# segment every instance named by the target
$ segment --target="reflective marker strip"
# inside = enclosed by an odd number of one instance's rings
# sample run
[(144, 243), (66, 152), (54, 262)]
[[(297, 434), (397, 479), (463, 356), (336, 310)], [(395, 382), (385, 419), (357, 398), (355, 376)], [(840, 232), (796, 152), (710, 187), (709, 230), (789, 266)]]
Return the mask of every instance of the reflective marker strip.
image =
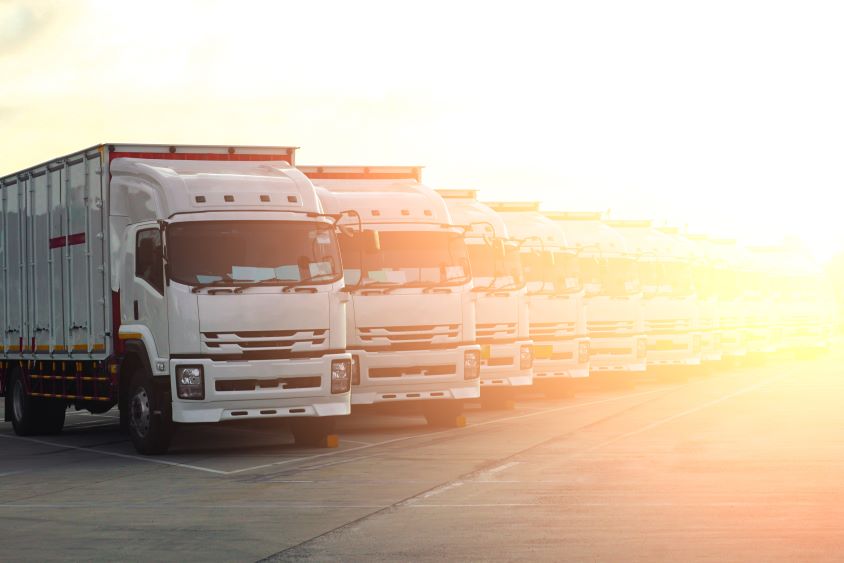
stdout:
[(119, 339), (121, 340), (136, 339), (142, 339), (142, 335), (139, 333), (120, 333), (119, 335)]

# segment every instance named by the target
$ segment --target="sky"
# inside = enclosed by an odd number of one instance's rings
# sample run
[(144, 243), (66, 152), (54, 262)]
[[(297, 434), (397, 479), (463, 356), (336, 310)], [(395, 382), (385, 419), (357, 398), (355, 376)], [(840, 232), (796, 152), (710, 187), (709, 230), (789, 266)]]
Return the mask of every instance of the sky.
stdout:
[(0, 0), (0, 176), (99, 142), (292, 145), (301, 147), (296, 159), (303, 164), (424, 164), (424, 180), (433, 187), (479, 188), (482, 199), (540, 200), (548, 210), (608, 210), (614, 218), (645, 218), (719, 236), (734, 236), (755, 245), (799, 236), (822, 260), (844, 250), (844, 222), (839, 219), (844, 183), (844, 33), (844, 5), (837, 2), (792, 1), (478, 2), (160, 1)]

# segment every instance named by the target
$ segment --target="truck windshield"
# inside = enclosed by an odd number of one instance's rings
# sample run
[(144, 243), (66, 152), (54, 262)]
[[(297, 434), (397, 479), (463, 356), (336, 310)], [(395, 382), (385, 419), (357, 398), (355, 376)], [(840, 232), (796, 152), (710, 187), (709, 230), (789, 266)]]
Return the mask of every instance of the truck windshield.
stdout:
[(524, 279), (520, 254), (518, 247), (513, 245), (506, 245), (504, 256), (497, 255), (492, 246), (487, 244), (471, 244), (467, 246), (473, 278), (492, 278), (489, 287), (499, 288), (506, 287), (516, 289), (521, 288), (524, 284)]
[(593, 294), (616, 296), (630, 295), (638, 292), (640, 288), (636, 262), (630, 258), (614, 257), (610, 258), (592, 257), (581, 257), (579, 260), (582, 282), (589, 292)]
[(678, 296), (688, 296), (694, 292), (694, 279), (691, 265), (686, 262), (677, 261), (643, 260), (639, 262), (639, 274), (642, 285), (646, 292), (667, 294)]
[(340, 236), (340, 247), (344, 265), (345, 283), (352, 286), (372, 284), (394, 286), (456, 285), (468, 282), (471, 275), (468, 253), (462, 234), (449, 231), (379, 231), (380, 250), (373, 252), (359, 246), (355, 238), (344, 235)]
[(531, 292), (553, 293), (557, 294), (568, 293), (579, 291), (581, 287), (578, 261), (574, 254), (556, 251), (555, 252), (533, 248), (522, 252), (521, 259), (524, 266), (525, 276)]
[(277, 281), (281, 284), (299, 282), (330, 283), (341, 278), (341, 266), (336, 239), (332, 226), (322, 222), (288, 221), (195, 221), (169, 224), (166, 231), (166, 239), (170, 280), (189, 285), (227, 283), (248, 283)]

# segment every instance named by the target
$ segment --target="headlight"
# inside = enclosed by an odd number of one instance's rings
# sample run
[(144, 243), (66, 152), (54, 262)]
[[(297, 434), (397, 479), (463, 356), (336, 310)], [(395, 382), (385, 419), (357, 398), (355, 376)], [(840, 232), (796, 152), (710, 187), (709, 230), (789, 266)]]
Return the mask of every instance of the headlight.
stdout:
[(524, 345), (520, 347), (520, 369), (524, 370), (532, 368), (533, 362), (533, 350), (531, 345)]
[(351, 364), (351, 369), (352, 385), (360, 385), (360, 357), (356, 355), (352, 355)]
[(645, 359), (647, 354), (647, 340), (643, 338), (637, 340), (636, 351), (636, 355), (637, 359)]
[(176, 372), (177, 394), (180, 399), (197, 400), (204, 400), (204, 376), (202, 366), (176, 366)]
[(470, 380), (479, 378), (480, 370), (480, 352), (477, 350), (468, 350), (464, 352), (464, 380)]
[(578, 346), (578, 363), (584, 363), (588, 362), (589, 358), (589, 342), (580, 342)]
[(332, 394), (346, 393), (350, 390), (351, 376), (351, 361), (343, 359), (344, 360), (332, 360), (331, 365), (331, 390)]

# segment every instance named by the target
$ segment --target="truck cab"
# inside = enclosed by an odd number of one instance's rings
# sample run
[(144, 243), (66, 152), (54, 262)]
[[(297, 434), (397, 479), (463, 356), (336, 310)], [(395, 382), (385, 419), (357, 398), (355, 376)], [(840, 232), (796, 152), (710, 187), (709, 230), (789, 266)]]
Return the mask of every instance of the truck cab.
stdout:
[(744, 269), (746, 265), (735, 239), (729, 238), (717, 237), (708, 239), (713, 255), (714, 283), (718, 304), (718, 315), (720, 328), (722, 360), (736, 362), (748, 355), (748, 313), (743, 297)]
[(67, 405), (102, 413), (116, 404), (137, 450), (148, 455), (167, 450), (174, 423), (210, 423), (250, 419), (291, 419), (297, 443), (326, 446), (335, 417), (350, 413), (351, 355), (345, 351), (345, 295), (334, 219), (324, 214), (312, 183), (291, 165), (292, 149), (134, 145), (102, 145), (46, 164), (44, 175), (28, 173), (26, 183), (45, 205), (31, 209), (29, 232), (37, 233), (33, 262), (38, 268), (19, 283), (43, 305), (30, 309), (31, 344), (3, 362), (4, 389), (13, 383), (10, 413), (17, 431), (25, 434), (58, 429)]
[(698, 311), (698, 322), (701, 339), (702, 362), (719, 362), (726, 358), (722, 343), (726, 330), (722, 323), (721, 315), (724, 309), (718, 286), (718, 255), (715, 248), (707, 235), (687, 234), (685, 236), (691, 247), (691, 253), (694, 259), (692, 268), (695, 281)]
[(599, 212), (545, 212), (546, 216), (553, 220), (564, 230), (568, 244), (577, 257), (579, 273), (585, 296), (587, 331), (590, 341), (590, 370), (592, 374), (619, 374), (645, 372), (647, 365), (647, 339), (645, 335), (641, 292), (635, 257), (631, 255), (624, 239), (618, 232), (602, 223), (603, 214)]
[(677, 244), (675, 240), (653, 228), (650, 221), (639, 221), (611, 220), (606, 223), (617, 230), (626, 240), (631, 250), (638, 258), (639, 278), (642, 284), (645, 328), (647, 339), (647, 360), (649, 368), (680, 368), (700, 365), (702, 360), (701, 337), (697, 323), (697, 303), (690, 257)]
[(519, 245), (511, 239), (501, 216), (479, 201), (475, 190), (443, 189), (437, 191), (445, 200), (453, 221), (466, 229), (466, 241), (471, 267), (474, 286), (472, 291), (477, 294), (476, 311), (476, 331), (478, 342), (481, 346), (481, 366), (480, 377), (482, 402), (487, 406), (500, 407), (512, 401), (515, 388), (530, 386), (533, 380), (533, 368), (532, 343), (530, 339), (527, 291), (521, 261)]
[(481, 347), (477, 344), (475, 301), (469, 256), (464, 237), (464, 229), (453, 223), (443, 199), (421, 182), (421, 168), (411, 167), (298, 166), (315, 183), (325, 211), (341, 217), (340, 245), (345, 275), (344, 291), (350, 298), (347, 330), (348, 348), (353, 355), (353, 404), (400, 403), (420, 407), (430, 424), (436, 426), (458, 426), (463, 424), (463, 401), (480, 397)]
[(572, 392), (574, 380), (589, 377), (589, 340), (586, 329), (586, 314), (583, 289), (578, 273), (577, 257), (567, 242), (563, 230), (539, 211), (539, 202), (487, 202), (488, 206), (501, 215), (511, 237), (519, 242), (527, 284), (530, 325), (530, 337), (534, 344), (534, 382), (546, 387), (550, 393), (567, 395)]

